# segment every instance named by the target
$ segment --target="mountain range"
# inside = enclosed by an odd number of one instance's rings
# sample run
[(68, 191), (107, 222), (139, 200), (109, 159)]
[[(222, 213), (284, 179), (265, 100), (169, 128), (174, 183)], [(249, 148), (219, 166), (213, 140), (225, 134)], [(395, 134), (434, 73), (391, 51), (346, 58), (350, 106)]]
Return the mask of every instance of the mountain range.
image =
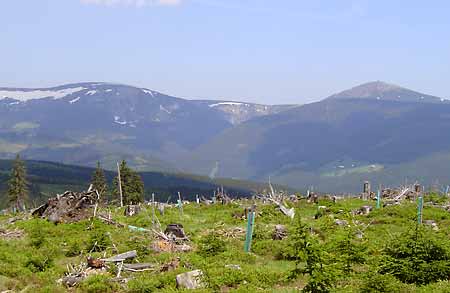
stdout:
[(219, 99), (211, 100), (190, 100), (174, 97), (149, 89), (109, 83), (83, 83), (36, 89), (0, 88), (0, 158), (10, 158), (18, 151), (27, 159), (47, 160), (93, 167), (96, 161), (100, 161), (109, 169), (114, 168), (115, 162), (122, 158), (141, 171), (189, 172), (206, 175), (266, 181), (270, 178), (275, 182), (299, 188), (313, 186), (324, 191), (357, 191), (362, 180), (370, 180), (375, 184), (399, 184), (405, 180), (419, 180), (428, 184), (437, 183), (446, 184), (450, 177), (450, 137), (446, 136), (450, 129), (450, 104), (447, 100), (376, 80), (333, 95), (318, 102), (302, 105), (264, 105)]

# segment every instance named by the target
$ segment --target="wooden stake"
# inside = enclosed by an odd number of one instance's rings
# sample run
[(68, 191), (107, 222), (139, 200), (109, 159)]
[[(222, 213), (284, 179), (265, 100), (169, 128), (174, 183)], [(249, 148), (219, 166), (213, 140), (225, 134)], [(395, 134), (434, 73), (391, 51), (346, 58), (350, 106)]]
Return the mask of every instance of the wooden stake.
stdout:
[(178, 205), (180, 212), (181, 215), (183, 215), (183, 209), (181, 195), (179, 191), (178, 193)]
[(423, 202), (423, 196), (420, 196), (418, 199), (418, 224), (422, 224), (422, 218)]
[(123, 207), (123, 200), (122, 187), (121, 182), (120, 167), (118, 162), (117, 162), (118, 178), (119, 189), (120, 199), (120, 206)]
[(154, 227), (155, 223), (155, 196), (153, 192), (152, 194), (152, 227)]

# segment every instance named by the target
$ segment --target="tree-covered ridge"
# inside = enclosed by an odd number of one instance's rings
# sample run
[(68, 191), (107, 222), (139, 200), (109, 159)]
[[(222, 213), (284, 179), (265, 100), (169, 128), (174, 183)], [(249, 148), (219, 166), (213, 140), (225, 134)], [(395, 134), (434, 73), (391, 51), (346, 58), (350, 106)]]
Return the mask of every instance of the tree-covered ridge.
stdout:
[[(142, 179), (145, 188), (144, 195), (147, 200), (151, 198), (151, 194), (155, 193), (156, 199), (166, 201), (170, 195), (172, 200), (175, 200), (176, 192), (181, 192), (184, 199), (195, 199), (196, 194), (203, 195), (207, 197), (211, 196), (215, 190), (223, 185), (227, 193), (235, 197), (250, 197), (254, 192), (266, 188), (265, 184), (247, 181), (242, 181), (230, 179), (211, 179), (207, 177), (189, 174), (180, 174), (157, 172), (140, 172), (139, 175)], [(40, 203), (46, 198), (53, 196), (57, 193), (61, 193), (67, 190), (79, 191), (87, 189), (92, 180), (93, 173), (96, 172), (94, 168), (75, 166), (58, 163), (39, 161), (25, 161), (25, 166), (28, 174), (27, 179), (30, 183), (29, 188), (29, 199), (31, 203), (36, 204)], [(13, 161), (9, 160), (0, 160), (0, 198), (7, 199), (7, 191), (8, 187), (7, 183), (10, 178), (10, 173), (13, 167)], [(116, 198), (113, 194), (113, 179), (118, 173), (104, 170), (104, 174), (108, 187), (105, 197), (111, 199)], [(5, 208), (8, 202), (7, 200), (2, 200), (2, 207)]]

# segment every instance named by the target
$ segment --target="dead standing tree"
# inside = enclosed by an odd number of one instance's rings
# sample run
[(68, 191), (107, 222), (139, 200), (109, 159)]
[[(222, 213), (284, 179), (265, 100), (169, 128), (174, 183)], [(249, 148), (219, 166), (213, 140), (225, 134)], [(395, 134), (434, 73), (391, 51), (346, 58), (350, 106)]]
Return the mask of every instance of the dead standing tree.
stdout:
[(279, 208), (282, 213), (289, 217), (293, 219), (295, 215), (295, 211), (294, 208), (288, 209), (283, 203), (284, 199), (284, 195), (281, 193), (276, 193), (272, 185), (269, 180), (269, 183), (270, 193), (266, 195), (262, 196), (259, 197), (263, 199), (264, 200), (266, 200), (275, 204)]

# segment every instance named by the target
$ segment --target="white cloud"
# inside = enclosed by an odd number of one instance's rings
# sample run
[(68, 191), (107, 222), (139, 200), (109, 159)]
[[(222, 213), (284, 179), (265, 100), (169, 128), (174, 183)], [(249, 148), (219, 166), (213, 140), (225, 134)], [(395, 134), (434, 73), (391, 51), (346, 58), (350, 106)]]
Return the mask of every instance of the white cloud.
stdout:
[(167, 6), (175, 6), (181, 4), (182, 0), (81, 0), (82, 3), (87, 4), (92, 4), (108, 6), (128, 6), (141, 7), (154, 5)]

